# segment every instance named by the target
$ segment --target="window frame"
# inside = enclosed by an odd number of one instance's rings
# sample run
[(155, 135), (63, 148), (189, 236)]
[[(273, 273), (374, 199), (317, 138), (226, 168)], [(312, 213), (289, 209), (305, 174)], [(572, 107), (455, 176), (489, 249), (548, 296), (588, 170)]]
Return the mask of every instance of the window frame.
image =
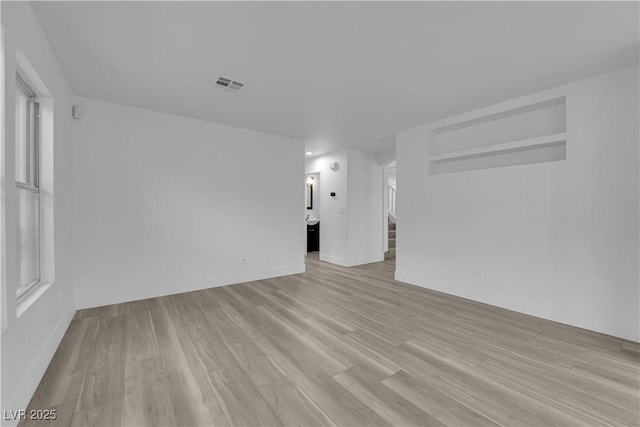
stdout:
[[(15, 184), (18, 191), (23, 190), (29, 191), (37, 195), (36, 229), (35, 232), (37, 236), (36, 241), (37, 264), (36, 279), (31, 283), (22, 287), (20, 274), (16, 291), (16, 296), (17, 300), (21, 299), (42, 282), (42, 267), (41, 262), (42, 254), (41, 225), (41, 210), (40, 189), (39, 185), (40, 179), (40, 106), (37, 100), (37, 95), (25, 78), (18, 71), (16, 74), (16, 89), (21, 90), (26, 94), (29, 99), (29, 108), (27, 109), (26, 126), (27, 124), (26, 134), (25, 161), (26, 165), (19, 165), (20, 159), (16, 158)], [(23, 181), (18, 179), (18, 167), (25, 167), (25, 180)], [(21, 242), (18, 238), (18, 263), (20, 266), (22, 262), (21, 251)], [(16, 154), (17, 150), (18, 139), (16, 136)], [(20, 203), (18, 202), (17, 208), (20, 209)]]

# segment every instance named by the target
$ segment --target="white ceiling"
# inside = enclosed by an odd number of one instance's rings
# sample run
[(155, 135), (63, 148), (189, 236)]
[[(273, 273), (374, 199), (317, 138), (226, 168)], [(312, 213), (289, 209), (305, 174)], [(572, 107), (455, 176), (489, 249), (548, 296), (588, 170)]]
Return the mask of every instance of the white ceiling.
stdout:
[[(308, 149), (318, 155), (341, 147), (362, 147), (381, 153), (393, 149), (396, 131), (638, 62), (638, 2), (604, 2), (131, 2), (37, 2), (32, 4), (75, 94), (88, 97), (302, 139)], [(245, 82), (250, 86), (238, 95), (211, 86), (220, 75)]]

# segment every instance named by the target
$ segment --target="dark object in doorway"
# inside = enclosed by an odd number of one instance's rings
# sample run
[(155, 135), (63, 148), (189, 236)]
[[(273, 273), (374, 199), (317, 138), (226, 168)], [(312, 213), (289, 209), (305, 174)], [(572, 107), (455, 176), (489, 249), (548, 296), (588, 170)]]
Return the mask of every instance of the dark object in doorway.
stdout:
[(307, 225), (307, 252), (312, 252), (319, 251), (319, 234), (320, 222), (314, 225)]

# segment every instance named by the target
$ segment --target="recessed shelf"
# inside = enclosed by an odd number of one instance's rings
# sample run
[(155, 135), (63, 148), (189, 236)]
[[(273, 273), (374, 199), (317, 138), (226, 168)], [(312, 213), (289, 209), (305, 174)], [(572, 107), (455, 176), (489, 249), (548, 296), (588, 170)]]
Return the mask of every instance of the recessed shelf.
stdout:
[(539, 137), (522, 139), (505, 143), (495, 144), (481, 147), (434, 155), (430, 156), (430, 161), (436, 163), (460, 160), (464, 159), (487, 156), (495, 154), (533, 149), (533, 148), (564, 143), (566, 140), (566, 132)]
[(566, 160), (567, 149), (566, 95), (545, 99), (538, 98), (527, 104), (522, 103), (501, 105), (496, 108), (489, 107), (441, 121), (430, 131), (428, 143), (429, 147), (428, 162), (430, 175), (540, 163)]
[(542, 110), (549, 110), (559, 106), (564, 107), (566, 100), (565, 96), (554, 98), (501, 111), (489, 114), (481, 115), (461, 121), (454, 121), (441, 126), (431, 131), (438, 134), (448, 133), (460, 129), (473, 127), (490, 122), (497, 122), (503, 119), (515, 116), (524, 116), (531, 112)]

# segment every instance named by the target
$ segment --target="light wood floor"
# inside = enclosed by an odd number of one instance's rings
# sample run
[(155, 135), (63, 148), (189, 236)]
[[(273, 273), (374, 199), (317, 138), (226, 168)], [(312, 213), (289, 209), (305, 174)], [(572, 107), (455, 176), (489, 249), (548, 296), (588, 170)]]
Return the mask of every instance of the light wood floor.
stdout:
[(31, 422), (39, 427), (53, 424), (78, 426), (305, 425), (375, 426), (382, 425), (506, 425), (639, 425), (639, 346), (634, 343), (395, 282), (392, 261), (346, 269), (308, 257), (305, 274), (260, 281), (123, 304), (78, 311), (31, 402), (30, 409), (55, 408), (58, 412), (57, 423)]

